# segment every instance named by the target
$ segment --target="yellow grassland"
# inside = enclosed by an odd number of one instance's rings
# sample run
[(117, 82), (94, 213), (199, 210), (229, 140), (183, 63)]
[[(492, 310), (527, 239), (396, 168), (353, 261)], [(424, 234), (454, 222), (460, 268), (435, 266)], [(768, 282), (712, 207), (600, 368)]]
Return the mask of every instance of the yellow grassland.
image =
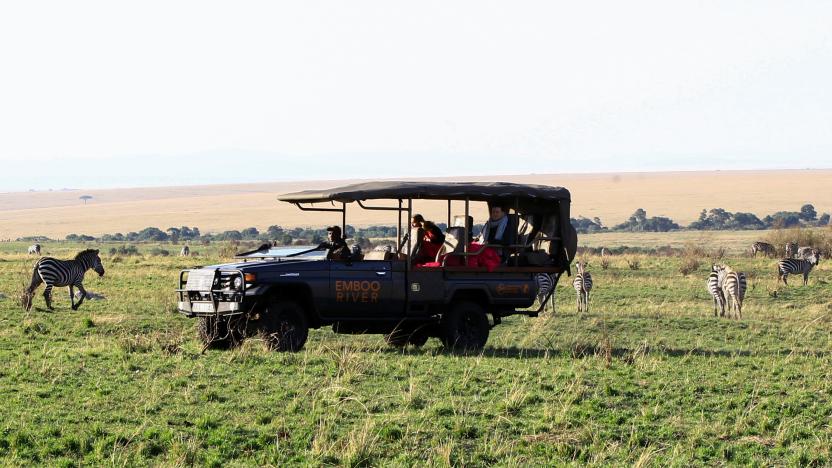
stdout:
[[(70, 233), (97, 234), (134, 231), (147, 227), (197, 226), (205, 233), (253, 226), (263, 230), (270, 225), (316, 227), (340, 222), (339, 215), (301, 212), (293, 206), (276, 201), (279, 194), (304, 189), (327, 188), (354, 181), (320, 181), (71, 191), (0, 193), (0, 240), (38, 234), (60, 239)], [(565, 186), (572, 192), (574, 216), (599, 217), (607, 226), (622, 222), (637, 208), (645, 208), (650, 216), (668, 216), (683, 225), (695, 220), (702, 208), (722, 207), (730, 211), (752, 212), (760, 216), (783, 210), (798, 210), (803, 203), (813, 203), (820, 212), (832, 210), (832, 170), (783, 170), (779, 171), (734, 171), (592, 174), (545, 174), (472, 177), (436, 178), (431, 180), (497, 181)], [(358, 226), (395, 223), (395, 214), (354, 209), (349, 214), (348, 223)], [(414, 210), (439, 221), (445, 221), (448, 206), (441, 202), (414, 201)], [(481, 204), (474, 204), (473, 213), (480, 221), (486, 215)], [(85, 206), (78, 197), (82, 195), (94, 196)], [(462, 202), (453, 206), (453, 213), (462, 213)], [(678, 239), (686, 239), (694, 234), (680, 233)], [(754, 235), (743, 233), (743, 242)], [(648, 234), (643, 236), (644, 242), (650, 242)]]

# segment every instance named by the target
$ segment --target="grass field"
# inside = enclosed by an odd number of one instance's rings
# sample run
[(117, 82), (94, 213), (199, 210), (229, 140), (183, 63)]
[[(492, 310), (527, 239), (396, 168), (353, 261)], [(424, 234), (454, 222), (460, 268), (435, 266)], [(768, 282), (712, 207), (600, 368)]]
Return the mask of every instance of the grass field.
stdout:
[[(19, 253), (25, 245), (5, 243), (0, 248), (0, 363), (0, 456), (5, 465), (272, 465), (400, 465), (510, 466), (632, 464), (641, 466), (740, 465), (830, 465), (832, 452), (832, 267), (823, 261), (806, 286), (776, 287), (772, 259), (725, 258), (726, 262), (749, 273), (751, 282), (742, 322), (714, 318), (705, 285), (708, 259), (689, 277), (679, 273), (680, 258), (640, 258), (640, 270), (630, 270), (622, 258), (613, 256), (609, 269), (601, 270), (599, 258), (590, 259), (596, 284), (589, 314), (575, 315), (573, 294), (564, 283), (558, 289), (557, 312), (536, 318), (510, 318), (494, 330), (482, 355), (447, 355), (433, 339), (423, 349), (388, 350), (379, 336), (340, 336), (328, 330), (312, 331), (306, 350), (295, 354), (268, 353), (254, 340), (233, 351), (202, 351), (195, 337), (195, 322), (174, 314), (176, 277), (180, 267), (221, 260), (206, 248), (199, 259), (152, 257), (103, 258), (108, 273), (102, 280), (88, 275), (87, 289), (107, 299), (85, 302), (80, 311), (72, 313), (64, 290), (56, 291), (56, 312), (46, 312), (40, 295), (31, 313), (22, 312), (15, 297), (29, 277), (33, 259)], [(44, 250), (67, 257), (82, 246), (47, 243)]]

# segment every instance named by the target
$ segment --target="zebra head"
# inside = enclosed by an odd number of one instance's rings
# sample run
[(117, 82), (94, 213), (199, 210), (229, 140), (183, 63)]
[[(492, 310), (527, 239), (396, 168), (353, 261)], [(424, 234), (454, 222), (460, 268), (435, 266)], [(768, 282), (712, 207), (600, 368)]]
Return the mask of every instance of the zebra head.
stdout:
[(821, 252), (817, 249), (813, 249), (811, 255), (808, 259), (808, 260), (816, 266), (818, 265), (821, 257)]
[(106, 273), (100, 258), (98, 249), (88, 249), (77, 254), (75, 259), (80, 262), (85, 269), (93, 269), (101, 278)]

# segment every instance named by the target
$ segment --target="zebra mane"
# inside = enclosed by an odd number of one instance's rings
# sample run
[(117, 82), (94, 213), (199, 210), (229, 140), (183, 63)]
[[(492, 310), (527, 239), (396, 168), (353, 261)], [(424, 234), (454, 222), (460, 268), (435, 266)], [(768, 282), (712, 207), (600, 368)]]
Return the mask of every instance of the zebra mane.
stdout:
[(75, 256), (75, 260), (80, 260), (81, 258), (94, 255), (98, 255), (99, 251), (98, 249), (87, 249), (80, 252)]

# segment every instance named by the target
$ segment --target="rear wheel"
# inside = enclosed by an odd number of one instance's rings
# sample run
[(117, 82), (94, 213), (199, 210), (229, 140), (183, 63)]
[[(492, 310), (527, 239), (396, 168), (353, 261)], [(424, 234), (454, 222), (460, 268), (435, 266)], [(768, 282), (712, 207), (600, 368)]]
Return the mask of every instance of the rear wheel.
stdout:
[(198, 335), (203, 345), (204, 349), (227, 349), (235, 347), (242, 343), (245, 336), (245, 318), (241, 317), (227, 317), (205, 316), (199, 318), (198, 327)]
[(308, 336), (308, 326), (303, 307), (292, 301), (274, 301), (262, 312), (259, 320), (258, 335), (264, 342), (267, 348), (271, 350), (296, 352), (303, 348)]
[(446, 348), (458, 351), (479, 351), (484, 347), (487, 341), (490, 329), (488, 318), (483, 307), (476, 303), (467, 301), (455, 304), (443, 317), (440, 324), (442, 341)]

